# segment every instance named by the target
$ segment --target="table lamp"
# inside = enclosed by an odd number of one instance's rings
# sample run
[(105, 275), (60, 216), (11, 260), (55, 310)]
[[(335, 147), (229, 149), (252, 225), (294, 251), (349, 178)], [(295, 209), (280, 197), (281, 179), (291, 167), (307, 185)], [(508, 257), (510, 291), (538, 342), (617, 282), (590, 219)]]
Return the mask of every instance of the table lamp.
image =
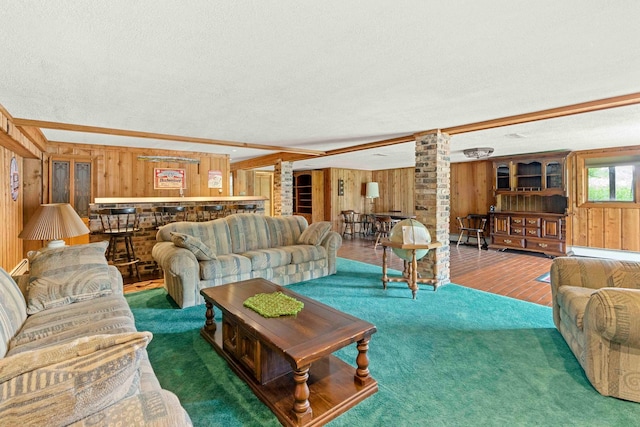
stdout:
[(74, 237), (90, 233), (90, 231), (76, 212), (69, 203), (58, 203), (54, 204), (42, 204), (28, 222), (18, 237), (27, 240), (48, 240), (49, 242), (46, 248), (51, 249), (65, 246), (64, 238)]

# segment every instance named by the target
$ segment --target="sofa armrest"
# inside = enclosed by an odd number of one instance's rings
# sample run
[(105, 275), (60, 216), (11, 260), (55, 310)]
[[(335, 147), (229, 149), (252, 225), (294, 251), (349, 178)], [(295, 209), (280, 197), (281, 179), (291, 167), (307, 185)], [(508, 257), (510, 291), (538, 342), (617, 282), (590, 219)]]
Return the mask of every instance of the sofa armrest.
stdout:
[(586, 308), (584, 319), (584, 329), (586, 334), (597, 334), (609, 341), (634, 348), (640, 348), (640, 289), (604, 288), (599, 290), (592, 295)]
[(190, 250), (177, 247), (171, 242), (157, 242), (152, 249), (152, 255), (154, 259), (162, 269), (164, 273), (165, 286), (169, 294), (181, 308), (196, 305), (199, 297), (199, 288), (198, 284), (200, 279), (199, 264), (194, 254)]
[(192, 426), (192, 422), (176, 396), (167, 390), (156, 390), (136, 395), (123, 399), (108, 407), (88, 417), (69, 425), (76, 427), (84, 427), (100, 425), (141, 425), (159, 427), (173, 427)]
[(559, 309), (557, 301), (558, 290), (562, 286), (569, 286), (599, 289), (607, 287), (616, 288), (640, 288), (640, 262), (622, 261), (607, 259), (571, 257), (559, 257), (554, 259), (550, 271), (550, 280), (552, 295), (552, 304), (554, 319), (557, 327), (559, 320)]
[(328, 231), (330, 232), (326, 235), (321, 244), (326, 249), (327, 253), (328, 260), (329, 274), (335, 274), (337, 271), (337, 253), (342, 244), (342, 238), (340, 234), (334, 231)]

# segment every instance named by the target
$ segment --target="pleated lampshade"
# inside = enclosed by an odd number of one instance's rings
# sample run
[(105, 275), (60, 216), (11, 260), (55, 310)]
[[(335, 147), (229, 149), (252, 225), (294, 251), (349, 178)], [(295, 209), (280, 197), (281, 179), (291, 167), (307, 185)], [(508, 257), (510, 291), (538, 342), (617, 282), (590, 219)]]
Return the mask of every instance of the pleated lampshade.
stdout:
[(90, 231), (70, 204), (66, 203), (60, 203), (56, 204), (42, 204), (30, 219), (18, 237), (27, 240), (45, 240), (49, 241), (48, 248), (60, 247), (66, 245), (62, 239), (72, 237), (88, 234)]

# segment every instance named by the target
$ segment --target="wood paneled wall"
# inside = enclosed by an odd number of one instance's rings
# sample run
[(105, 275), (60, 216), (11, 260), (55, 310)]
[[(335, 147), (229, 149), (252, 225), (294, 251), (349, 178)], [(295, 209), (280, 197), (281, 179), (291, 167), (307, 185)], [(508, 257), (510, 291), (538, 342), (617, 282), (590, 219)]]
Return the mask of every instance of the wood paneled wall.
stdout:
[(378, 182), (380, 197), (374, 200), (373, 206), (375, 212), (387, 212), (391, 210), (399, 210), (405, 212), (414, 212), (415, 208), (415, 199), (414, 195), (415, 189), (415, 167), (374, 171), (372, 174), (372, 181)]
[(491, 205), (495, 205), (496, 201), (493, 195), (493, 173), (491, 161), (482, 160), (476, 161), (451, 164), (451, 187), (450, 210), (450, 233), (458, 234), (458, 225), (456, 217), (471, 214), (487, 214)]
[[(586, 202), (585, 174), (584, 159), (591, 157), (610, 157), (630, 155), (640, 155), (640, 146), (632, 146), (607, 149), (587, 150), (572, 153), (568, 159), (570, 202), (569, 212), (571, 220), (571, 232), (567, 237), (567, 245), (616, 250), (623, 250), (640, 252), (640, 203), (595, 204)], [(637, 200), (640, 194), (636, 194)]]
[[(60, 143), (49, 143), (46, 155), (65, 155), (75, 157), (89, 157), (93, 159), (94, 177), (93, 197), (179, 197), (179, 190), (157, 190), (153, 189), (154, 177), (154, 168), (180, 168), (186, 170), (187, 187), (184, 191), (184, 196), (190, 197), (203, 196), (229, 196), (229, 180), (224, 178), (222, 192), (217, 189), (208, 189), (208, 170), (221, 171), (223, 177), (229, 177), (229, 160), (227, 155), (215, 155), (204, 153), (136, 148)], [(200, 164), (184, 163), (153, 162), (138, 160), (138, 155), (153, 156), (175, 156), (192, 158), (199, 160)]]
[[(23, 158), (11, 151), (0, 146), (0, 162), (2, 173), (0, 173), (0, 204), (0, 219), (3, 228), (2, 239), (0, 239), (0, 266), (8, 272), (16, 266), (23, 257), (23, 241), (17, 238), (23, 227), (22, 209), (23, 203), (23, 188), (22, 184), (24, 175)], [(20, 187), (17, 200), (12, 199), (10, 187), (10, 163), (12, 157), (15, 157), (19, 168), (20, 176)]]
[[(329, 168), (324, 170), (324, 219), (332, 222), (334, 231), (341, 230), (342, 224), (340, 213), (344, 210), (353, 210), (360, 213), (372, 213), (372, 207), (369, 199), (365, 199), (365, 193), (366, 183), (372, 181), (372, 172), (370, 171), (347, 169)], [(344, 195), (338, 196), (338, 179), (342, 179), (344, 183)]]

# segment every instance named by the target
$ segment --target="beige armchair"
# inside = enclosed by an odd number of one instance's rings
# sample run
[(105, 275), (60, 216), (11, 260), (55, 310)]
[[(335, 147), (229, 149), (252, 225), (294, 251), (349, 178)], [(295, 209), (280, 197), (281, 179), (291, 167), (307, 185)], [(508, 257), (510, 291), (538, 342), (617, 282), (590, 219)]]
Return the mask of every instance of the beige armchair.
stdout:
[(554, 323), (580, 363), (587, 377), (596, 390), (603, 395), (640, 402), (640, 262), (622, 261), (603, 259), (568, 257), (559, 257), (554, 260), (551, 269), (551, 282)]

